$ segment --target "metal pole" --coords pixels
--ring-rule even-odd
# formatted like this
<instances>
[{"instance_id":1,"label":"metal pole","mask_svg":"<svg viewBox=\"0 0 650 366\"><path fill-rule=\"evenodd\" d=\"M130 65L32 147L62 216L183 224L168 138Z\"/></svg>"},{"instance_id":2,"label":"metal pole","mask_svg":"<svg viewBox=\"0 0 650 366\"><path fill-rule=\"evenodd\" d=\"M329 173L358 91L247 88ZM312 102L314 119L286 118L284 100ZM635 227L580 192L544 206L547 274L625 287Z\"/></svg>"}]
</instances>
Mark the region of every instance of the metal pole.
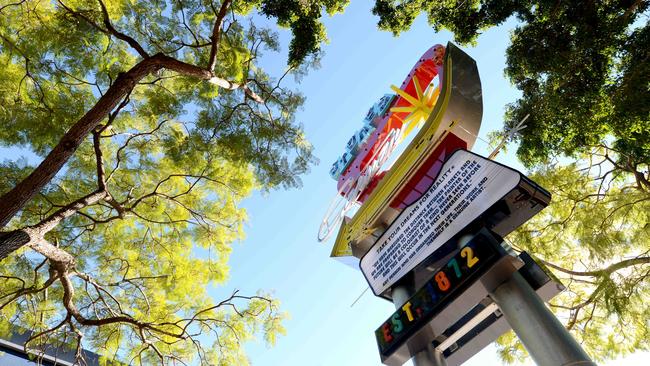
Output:
<instances>
[{"instance_id":1,"label":"metal pole","mask_svg":"<svg viewBox=\"0 0 650 366\"><path fill-rule=\"evenodd\" d=\"M521 341L537 365L544 366L592 366L596 365L566 329L547 307L523 277L516 271L510 279L495 289L490 295L501 310L506 319Z\"/></svg>"}]
</instances>

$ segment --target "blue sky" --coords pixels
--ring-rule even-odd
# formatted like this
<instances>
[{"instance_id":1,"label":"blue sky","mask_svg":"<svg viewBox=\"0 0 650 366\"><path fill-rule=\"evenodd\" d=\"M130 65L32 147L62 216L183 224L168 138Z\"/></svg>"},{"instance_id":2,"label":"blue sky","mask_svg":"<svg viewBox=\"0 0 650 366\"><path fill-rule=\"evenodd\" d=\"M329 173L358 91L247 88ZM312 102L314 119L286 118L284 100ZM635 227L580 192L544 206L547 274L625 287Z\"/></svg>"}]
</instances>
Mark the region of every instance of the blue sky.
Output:
<instances>
[{"instance_id":1,"label":"blue sky","mask_svg":"<svg viewBox=\"0 0 650 366\"><path fill-rule=\"evenodd\" d=\"M377 20L371 13L372 2L352 2L345 13L326 20L330 42L326 47L321 69L310 72L299 87L307 98L304 108L298 115L321 163L303 178L304 186L299 190L275 191L265 195L258 193L244 202L249 214L246 239L235 246L231 259L230 283L213 291L215 298L223 297L235 288L249 294L261 289L272 292L282 303L282 308L291 315L285 325L289 334L280 338L276 346L268 348L261 341L247 346L252 364L258 366L277 365L346 366L380 365L373 332L393 311L393 305L367 292L354 306L349 307L367 286L361 272L329 258L332 242L318 243L315 236L321 219L336 190L336 182L327 175L331 164L342 152L349 137L360 128L367 109L394 84L399 84L422 53L435 43L445 44L453 38L448 32L435 34L421 16L410 30L398 38L376 29ZM476 47L462 47L477 61L482 81L484 110L480 137L486 139L487 132L502 128L505 104L515 101L519 94L503 76L509 32L516 24L513 20L498 28L487 31L479 38ZM499 364L493 347L488 347L469 361L466 365L486 365ZM608 365L639 365L649 354L641 353ZM267 60L267 70L281 71L284 54L280 60L274 55ZM522 166L509 154L500 156L498 160L520 170ZM486 143L478 140L473 150L486 156L491 150ZM282 39L286 41L288 34L283 34Z\"/></svg>"},{"instance_id":2,"label":"blue sky","mask_svg":"<svg viewBox=\"0 0 650 366\"><path fill-rule=\"evenodd\" d=\"M336 193L336 183L328 174L331 163L338 158L350 136L360 128L367 109L394 84L399 85L420 55L435 43L445 44L453 38L449 33L435 34L421 16L410 30L398 38L376 29L377 20L371 13L372 1L357 1L349 5L344 14L325 20L330 42L326 47L321 69L310 72L298 87L308 97L303 109L298 115L321 163L303 178L303 188L286 191L274 191L269 194L256 193L244 202L249 214L245 240L235 244L231 260L230 282L210 291L217 300L228 296L236 288L243 294L252 294L260 290L272 292L291 317L285 323L288 334L279 338L276 347L266 347L261 340L245 346L254 366L355 366L380 365L373 332L394 310L392 304L374 296L369 290L354 306L350 306L367 287L361 272L329 258L332 242L318 243L316 239L317 229L331 199ZM476 47L462 47L477 61L482 81L484 110L480 137L486 139L487 133L502 128L504 107L520 95L503 76L506 49L509 39L509 32L516 24L511 21L498 28L487 31L479 38ZM467 365L494 365L500 363L493 347L488 347L469 361ZM287 52L281 55L269 54L263 66L273 75L281 75ZM643 365L650 353L637 353L624 360L613 361L607 365ZM521 170L521 165L509 154L501 154L498 161ZM484 141L478 140L473 151L486 156L491 150ZM282 37L285 47L289 36L285 31ZM13 155L14 151L1 150L2 154Z\"/></svg>"}]
</instances>

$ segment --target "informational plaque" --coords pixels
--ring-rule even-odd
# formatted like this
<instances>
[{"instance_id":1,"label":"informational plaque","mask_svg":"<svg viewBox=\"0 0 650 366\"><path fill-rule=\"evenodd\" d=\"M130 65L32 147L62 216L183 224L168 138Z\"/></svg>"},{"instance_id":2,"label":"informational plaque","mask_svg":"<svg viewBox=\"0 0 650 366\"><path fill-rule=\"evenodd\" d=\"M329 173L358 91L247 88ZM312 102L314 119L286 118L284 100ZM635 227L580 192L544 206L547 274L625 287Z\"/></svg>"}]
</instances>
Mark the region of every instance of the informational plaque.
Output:
<instances>
[{"instance_id":1,"label":"informational plaque","mask_svg":"<svg viewBox=\"0 0 650 366\"><path fill-rule=\"evenodd\" d=\"M465 150L457 150L444 164L438 176L426 192L416 202L404 209L391 225L363 257L360 262L361 269L375 295L380 295L435 251L447 242L488 209L518 186L522 176L519 172Z\"/></svg>"}]
</instances>

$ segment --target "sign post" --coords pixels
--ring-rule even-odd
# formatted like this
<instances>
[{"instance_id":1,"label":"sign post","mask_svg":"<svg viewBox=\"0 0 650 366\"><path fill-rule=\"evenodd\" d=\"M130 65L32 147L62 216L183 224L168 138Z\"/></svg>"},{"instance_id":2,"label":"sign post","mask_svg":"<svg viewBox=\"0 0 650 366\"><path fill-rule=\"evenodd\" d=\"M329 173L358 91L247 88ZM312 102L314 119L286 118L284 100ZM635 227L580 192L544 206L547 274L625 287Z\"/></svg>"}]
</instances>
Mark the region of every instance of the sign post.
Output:
<instances>
[{"instance_id":1,"label":"sign post","mask_svg":"<svg viewBox=\"0 0 650 366\"><path fill-rule=\"evenodd\" d=\"M413 366L448 366L440 351L436 350L431 344L428 344L427 348L420 351L412 358ZM396 310L399 310L409 299L413 295L413 291L405 284L397 285L392 288L393 300Z\"/></svg>"},{"instance_id":2,"label":"sign post","mask_svg":"<svg viewBox=\"0 0 650 366\"><path fill-rule=\"evenodd\" d=\"M408 275L400 279L392 288L392 298L397 310L374 331L383 363L393 366L401 365L409 358L413 358L424 365L447 365L443 352L452 345L458 349L457 341L447 341L458 334L449 334L440 339L445 330L453 328L454 322L465 315L468 311L489 294L484 287L494 283L500 283L519 267L511 265L511 257L500 245L498 239L493 237L488 230L482 230L474 236L466 235L456 241L457 253L449 258L422 287L414 291L414 276ZM432 341L437 338L445 344L433 347Z\"/></svg>"},{"instance_id":3,"label":"sign post","mask_svg":"<svg viewBox=\"0 0 650 366\"><path fill-rule=\"evenodd\" d=\"M490 295L501 310L508 322L519 338L537 365L542 366L564 365L581 366L596 366L581 347L552 313L531 287L518 273L514 273L511 279L495 289Z\"/></svg>"},{"instance_id":4,"label":"sign post","mask_svg":"<svg viewBox=\"0 0 650 366\"><path fill-rule=\"evenodd\" d=\"M426 348L418 351L412 359L413 366L447 366L447 363L441 351L433 346L432 343L428 343ZM397 285L392 288L392 297L396 310L399 310L409 299L414 293L409 286L403 285ZM459 247L464 246L472 237L467 235L459 238Z\"/></svg>"}]
</instances>

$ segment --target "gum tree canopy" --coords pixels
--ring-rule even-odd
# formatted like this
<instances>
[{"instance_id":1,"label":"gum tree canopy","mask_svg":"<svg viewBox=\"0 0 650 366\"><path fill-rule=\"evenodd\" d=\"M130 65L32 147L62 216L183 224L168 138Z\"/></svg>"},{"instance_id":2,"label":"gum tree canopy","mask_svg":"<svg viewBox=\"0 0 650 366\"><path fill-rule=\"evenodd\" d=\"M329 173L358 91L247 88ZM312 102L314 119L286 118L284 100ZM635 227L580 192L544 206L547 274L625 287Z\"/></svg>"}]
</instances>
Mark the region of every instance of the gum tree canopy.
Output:
<instances>
[{"instance_id":1,"label":"gum tree canopy","mask_svg":"<svg viewBox=\"0 0 650 366\"><path fill-rule=\"evenodd\" d=\"M343 11L347 1L259 0L255 1L207 0L155 1L119 0L0 0L0 145L31 151L43 159L35 168L25 160L0 162L0 331L6 333L15 324L32 330L28 348L64 343L74 347L84 346L130 363L153 364L183 362L226 365L247 363L241 343L260 333L270 342L283 330L275 300L265 296L226 295L223 301L214 303L206 289L227 279L227 262L232 242L241 238L245 213L238 203L254 189L299 186L299 177L314 160L311 148L294 116L304 97L280 84L287 74L301 75L316 58L325 35L320 16ZM257 63L263 51L279 52L278 35L264 27L267 19L291 31L287 73L271 78Z\"/></svg>"},{"instance_id":2,"label":"gum tree canopy","mask_svg":"<svg viewBox=\"0 0 650 366\"><path fill-rule=\"evenodd\" d=\"M474 42L481 30L498 25L515 15L519 23L511 34L511 43L507 50L506 75L523 95L506 109L506 124L511 127L528 115L527 127L516 136L519 158L535 171L533 179L554 193L551 205L527 224L507 238L514 247L537 255L567 286L567 290L549 304L593 357L600 360L650 348L647 299L650 294L650 109L650 49L649 0L599 1L564 1L456 0L431 1L413 0L377 0L373 12L380 17L379 26L396 34L408 28L419 14L424 13L435 30L449 29L460 43ZM524 353L513 333L500 339L501 355L510 362ZM569 156L573 163L560 165L556 156Z\"/></svg>"}]
</instances>

